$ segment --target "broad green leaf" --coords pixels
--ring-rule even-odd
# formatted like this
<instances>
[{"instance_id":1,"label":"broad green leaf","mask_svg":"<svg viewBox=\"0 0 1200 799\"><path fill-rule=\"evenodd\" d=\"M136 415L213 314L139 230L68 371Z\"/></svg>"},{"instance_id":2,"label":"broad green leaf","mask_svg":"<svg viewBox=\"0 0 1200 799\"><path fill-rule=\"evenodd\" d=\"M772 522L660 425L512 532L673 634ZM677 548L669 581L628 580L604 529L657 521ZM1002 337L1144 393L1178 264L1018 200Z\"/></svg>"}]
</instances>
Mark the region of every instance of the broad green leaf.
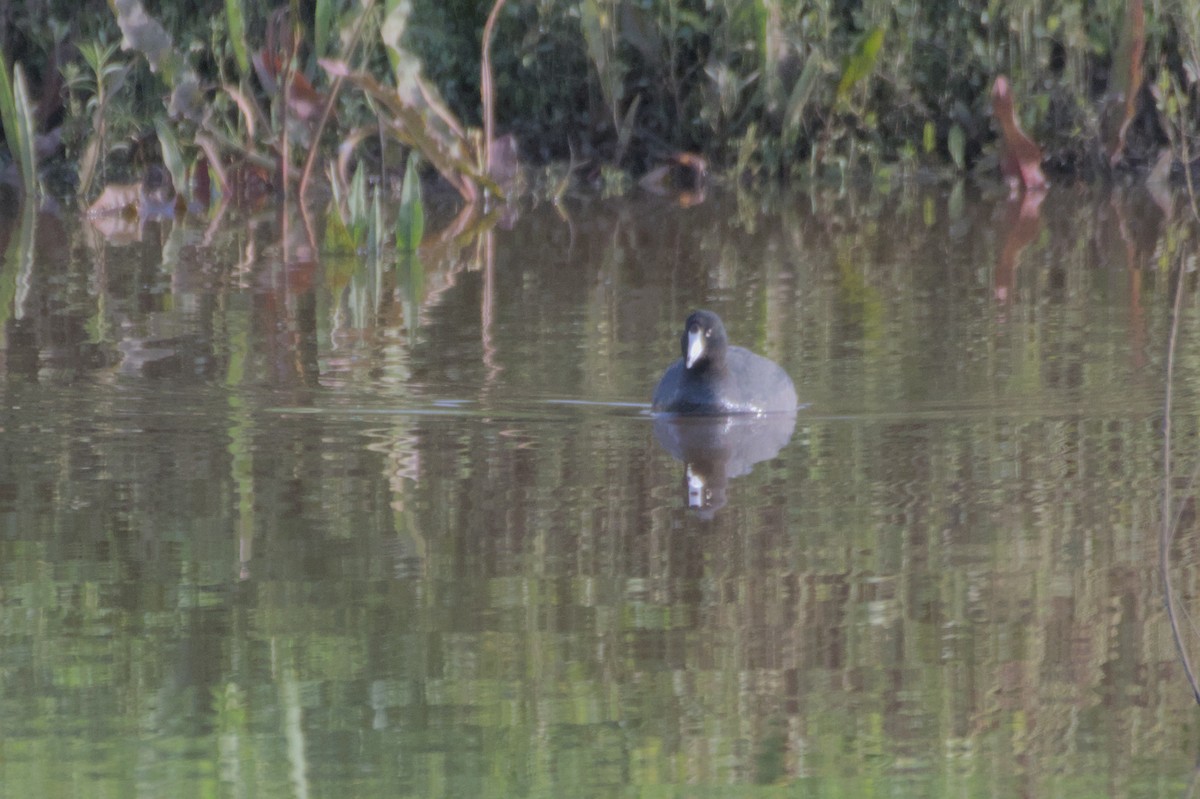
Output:
<instances>
[{"instance_id":1,"label":"broad green leaf","mask_svg":"<svg viewBox=\"0 0 1200 799\"><path fill-rule=\"evenodd\" d=\"M334 12L334 0L317 0L314 15L314 51L318 57L324 57L327 53Z\"/></svg>"},{"instance_id":2,"label":"broad green leaf","mask_svg":"<svg viewBox=\"0 0 1200 799\"><path fill-rule=\"evenodd\" d=\"M423 236L424 218L418 170L418 157L413 153L409 156L401 191L401 202L396 227L396 247L401 252L414 252L418 247Z\"/></svg>"},{"instance_id":3,"label":"broad green leaf","mask_svg":"<svg viewBox=\"0 0 1200 799\"><path fill-rule=\"evenodd\" d=\"M354 254L356 250L356 245L350 232L335 206L331 205L326 217L324 240L322 249L324 253L338 255Z\"/></svg>"},{"instance_id":4,"label":"broad green leaf","mask_svg":"<svg viewBox=\"0 0 1200 799\"><path fill-rule=\"evenodd\" d=\"M950 156L956 167L960 170L964 169L965 165L965 134L961 126L956 123L949 129L947 144Z\"/></svg>"},{"instance_id":5,"label":"broad green leaf","mask_svg":"<svg viewBox=\"0 0 1200 799\"><path fill-rule=\"evenodd\" d=\"M229 30L229 34L240 74L244 77L248 75L251 66L246 38L244 8L242 0L225 0L225 12Z\"/></svg>"},{"instance_id":6,"label":"broad green leaf","mask_svg":"<svg viewBox=\"0 0 1200 799\"><path fill-rule=\"evenodd\" d=\"M876 27L864 35L859 41L854 51L848 58L837 88L837 102L844 102L853 88L873 71L884 40L884 28Z\"/></svg>"}]
</instances>

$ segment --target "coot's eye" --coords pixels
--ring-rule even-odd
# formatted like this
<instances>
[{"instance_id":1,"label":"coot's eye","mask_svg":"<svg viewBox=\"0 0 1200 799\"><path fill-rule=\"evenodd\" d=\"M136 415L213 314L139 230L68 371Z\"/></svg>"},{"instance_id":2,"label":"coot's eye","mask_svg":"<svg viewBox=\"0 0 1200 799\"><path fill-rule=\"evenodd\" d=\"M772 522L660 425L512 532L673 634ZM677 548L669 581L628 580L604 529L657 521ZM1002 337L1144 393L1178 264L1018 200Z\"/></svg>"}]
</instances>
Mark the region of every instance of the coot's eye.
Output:
<instances>
[{"instance_id":1,"label":"coot's eye","mask_svg":"<svg viewBox=\"0 0 1200 799\"><path fill-rule=\"evenodd\" d=\"M711 329L705 331L705 336L706 338L710 338L712 333Z\"/></svg>"}]
</instances>

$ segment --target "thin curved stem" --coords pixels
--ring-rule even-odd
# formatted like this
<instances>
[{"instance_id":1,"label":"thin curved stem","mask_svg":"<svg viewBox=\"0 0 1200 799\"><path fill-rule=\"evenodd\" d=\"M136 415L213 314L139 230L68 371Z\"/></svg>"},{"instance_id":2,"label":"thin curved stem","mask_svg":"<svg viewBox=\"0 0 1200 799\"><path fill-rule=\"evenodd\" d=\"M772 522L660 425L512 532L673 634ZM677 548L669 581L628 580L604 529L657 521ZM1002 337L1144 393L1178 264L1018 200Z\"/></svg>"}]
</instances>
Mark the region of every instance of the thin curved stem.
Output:
<instances>
[{"instance_id":1,"label":"thin curved stem","mask_svg":"<svg viewBox=\"0 0 1200 799\"><path fill-rule=\"evenodd\" d=\"M481 99L484 127L483 158L484 174L490 176L492 147L495 133L494 106L494 87L492 75L491 52L491 43L495 25L506 0L496 0L484 26L482 37L481 68Z\"/></svg>"},{"instance_id":2,"label":"thin curved stem","mask_svg":"<svg viewBox=\"0 0 1200 799\"><path fill-rule=\"evenodd\" d=\"M321 136L328 122L344 81L344 77L340 75L335 78L320 119L312 139L312 143L305 162L300 179L298 193L301 204L305 199ZM365 22L374 7L374 0L367 0L350 36L346 51L347 60L352 55L357 45Z\"/></svg>"},{"instance_id":3,"label":"thin curved stem","mask_svg":"<svg viewBox=\"0 0 1200 799\"><path fill-rule=\"evenodd\" d=\"M1172 322L1168 344L1163 428L1164 438L1163 460L1164 464L1164 485L1162 498L1159 565L1163 586L1165 608L1175 644L1195 701L1200 705L1200 688L1186 648L1183 643L1175 601L1169 566L1169 551L1175 525L1172 509L1172 461L1171 444L1174 361L1182 302L1184 269L1181 264L1179 269L1172 314Z\"/></svg>"}]
</instances>

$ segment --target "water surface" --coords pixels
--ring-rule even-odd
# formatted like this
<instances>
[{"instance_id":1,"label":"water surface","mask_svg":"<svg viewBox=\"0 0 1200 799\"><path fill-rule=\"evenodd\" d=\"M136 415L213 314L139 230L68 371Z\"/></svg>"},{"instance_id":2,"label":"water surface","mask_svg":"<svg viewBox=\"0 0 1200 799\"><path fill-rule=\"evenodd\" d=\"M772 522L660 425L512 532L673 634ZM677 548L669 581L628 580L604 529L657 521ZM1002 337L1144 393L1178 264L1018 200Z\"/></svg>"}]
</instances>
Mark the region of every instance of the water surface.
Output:
<instances>
[{"instance_id":1,"label":"water surface","mask_svg":"<svg viewBox=\"0 0 1200 799\"><path fill-rule=\"evenodd\" d=\"M451 237L439 219L415 263L313 253L297 220L255 215L151 224L118 244L68 216L11 217L0 289L4 318L0 392L0 792L17 796L701 796L886 795L1179 796L1190 782L1198 744L1196 710L1167 625L1157 565L1164 485L1179 511L1170 567L1184 607L1194 600L1198 551L1194 505L1200 371L1191 221L1138 197L1066 189L1032 208L960 188L754 201L721 195L690 209L651 197L525 209L513 223ZM677 354L679 325L695 306L720 312L732 340L775 359L791 373L806 406L786 430L658 429L646 403L660 372ZM1164 460L1164 420L1171 419L1173 479ZM1178 298L1178 341L1169 373L1167 355Z\"/></svg>"}]
</instances>

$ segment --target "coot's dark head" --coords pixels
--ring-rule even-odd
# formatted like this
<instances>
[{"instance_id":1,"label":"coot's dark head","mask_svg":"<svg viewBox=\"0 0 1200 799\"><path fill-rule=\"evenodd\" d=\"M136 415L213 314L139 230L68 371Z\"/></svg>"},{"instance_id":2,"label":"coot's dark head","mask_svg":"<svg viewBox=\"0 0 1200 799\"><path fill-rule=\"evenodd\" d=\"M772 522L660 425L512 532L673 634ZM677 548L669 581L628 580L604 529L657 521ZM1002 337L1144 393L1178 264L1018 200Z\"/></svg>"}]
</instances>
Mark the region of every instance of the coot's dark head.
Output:
<instances>
[{"instance_id":1,"label":"coot's dark head","mask_svg":"<svg viewBox=\"0 0 1200 799\"><path fill-rule=\"evenodd\" d=\"M681 339L682 355L686 369L692 372L700 372L712 367L719 367L723 366L728 345L727 335L721 320L714 312L699 310L690 314L686 321Z\"/></svg>"}]
</instances>

